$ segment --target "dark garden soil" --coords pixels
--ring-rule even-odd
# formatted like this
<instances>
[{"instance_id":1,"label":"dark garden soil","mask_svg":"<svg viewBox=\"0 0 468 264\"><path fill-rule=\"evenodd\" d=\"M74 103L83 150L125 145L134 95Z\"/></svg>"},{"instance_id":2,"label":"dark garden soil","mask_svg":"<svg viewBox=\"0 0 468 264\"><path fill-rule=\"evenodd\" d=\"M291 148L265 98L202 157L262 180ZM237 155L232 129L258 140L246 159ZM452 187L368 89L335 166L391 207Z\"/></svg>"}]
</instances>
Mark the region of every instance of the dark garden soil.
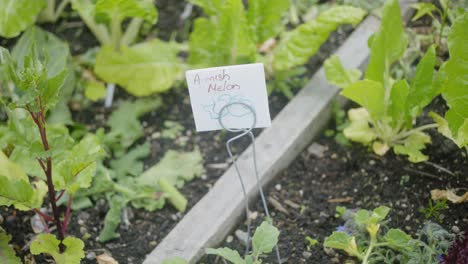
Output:
<instances>
[{"instance_id":1,"label":"dark garden soil","mask_svg":"<svg viewBox=\"0 0 468 264\"><path fill-rule=\"evenodd\" d=\"M335 216L335 209L337 205L351 208L373 209L381 205L391 207L389 227L400 228L413 236L426 220L437 222L450 232L457 233L468 229L468 203L460 204L452 204L448 201L449 209L440 211L438 219L432 217L427 219L419 209L428 207L431 189L456 189L460 193L468 192L468 159L466 150L461 150L449 140L431 130L432 144L424 152L430 155L429 161L416 164L412 164L403 157L388 153L381 158L362 145L354 144L350 147L340 145L331 137L321 136L312 142L324 148L323 154L313 154L314 147L304 150L289 167L279 175L277 180L265 190L274 222L280 231L279 247L283 259L287 259L286 263L294 264L303 263L320 264L345 262L345 256L332 250L324 251L323 242L343 221ZM222 245L244 252L244 247L233 232ZM253 226L258 226L264 218L261 202L257 200L250 209L254 212L258 212L258 216L253 222ZM199 263L224 263L211 255ZM321 242L315 246L308 247L306 235ZM276 257L272 254L266 259L266 263L276 263ZM246 225L242 223L235 229L245 231ZM436 105L442 105L442 98L437 98ZM335 128L332 123L330 129Z\"/></svg>"},{"instance_id":2,"label":"dark garden soil","mask_svg":"<svg viewBox=\"0 0 468 264\"><path fill-rule=\"evenodd\" d=\"M145 130L145 139L141 139L140 143L147 139L151 144L151 154L145 161L146 168L156 164L168 149L191 150L198 146L205 160L206 175L187 184L180 190L189 201L188 210L203 197L227 168L229 160L224 145L225 139L230 135L222 132L195 133L192 113L186 87L182 84L162 96L164 104L161 108L145 115L141 120ZM184 215L170 206L155 212L149 212L128 207L126 212L130 225L126 226L122 224L119 229L121 237L105 244L95 241L103 227L103 221L108 208L106 199L99 199L93 208L72 212L69 234L85 240L86 257L81 263L96 263L95 256L105 253L109 254L122 264L142 263L146 255L151 252ZM175 38L179 40L187 39L187 33L190 28L192 19L201 13L196 7L187 23L180 23L179 18L186 5L185 1L158 0L159 20L157 30L149 29L149 36L165 39ZM0 212L0 224L13 238L12 243L20 256L33 258L24 254L29 251L28 244L34 237L30 222L33 214L16 211L11 208L2 208ZM68 12L65 19L54 25L41 25L47 30L51 31L70 42L72 55L77 55L98 44L85 26L73 12ZM104 109L101 102L83 106L72 105L74 122L85 124L91 131L103 126L111 111ZM317 55L306 64L308 71L303 77L305 81L319 68L324 59L345 40L352 28L346 27L333 34ZM153 136L161 131L165 120L177 121L185 127L182 137L188 140L187 146L179 147L174 140L161 139ZM273 118L289 101L284 95L274 93L270 97L270 110ZM115 101L135 99L121 89L117 89ZM36 263L49 263L50 259L35 256ZM242 142L238 147L239 152L246 147L248 142ZM14 42L1 40L2 45L12 46ZM297 87L294 92L301 88Z\"/></svg>"}]
</instances>

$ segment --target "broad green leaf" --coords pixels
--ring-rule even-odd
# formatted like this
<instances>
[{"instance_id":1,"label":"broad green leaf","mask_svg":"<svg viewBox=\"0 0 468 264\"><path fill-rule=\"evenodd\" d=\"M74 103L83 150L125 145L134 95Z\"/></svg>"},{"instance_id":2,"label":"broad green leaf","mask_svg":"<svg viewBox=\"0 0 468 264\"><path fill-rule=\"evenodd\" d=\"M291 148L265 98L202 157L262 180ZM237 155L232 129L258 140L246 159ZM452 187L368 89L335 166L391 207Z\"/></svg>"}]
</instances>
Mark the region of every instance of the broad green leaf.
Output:
<instances>
[{"instance_id":1,"label":"broad green leaf","mask_svg":"<svg viewBox=\"0 0 468 264\"><path fill-rule=\"evenodd\" d=\"M249 1L249 5L247 15L249 26L250 26L252 35L255 39L255 43L259 45L263 43L267 40L271 38L275 38L280 32L283 27L282 21L282 17L284 13L288 10L289 4L289 0L257 0L253 1Z\"/></svg>"},{"instance_id":2,"label":"broad green leaf","mask_svg":"<svg viewBox=\"0 0 468 264\"><path fill-rule=\"evenodd\" d=\"M151 41L129 47L121 47L121 52L115 51L111 46L105 46L98 52L94 69L96 74L106 82L119 84L128 92L136 96L146 96L154 93L163 92L171 88L171 87L176 80L180 79L184 65L178 58L179 46L174 43L167 43L156 39Z\"/></svg>"},{"instance_id":3,"label":"broad green leaf","mask_svg":"<svg viewBox=\"0 0 468 264\"><path fill-rule=\"evenodd\" d=\"M179 257L174 257L176 258L168 259L165 260L161 263L164 264L185 264L189 263L185 260Z\"/></svg>"},{"instance_id":4,"label":"broad green leaf","mask_svg":"<svg viewBox=\"0 0 468 264\"><path fill-rule=\"evenodd\" d=\"M393 229L393 228L388 231L384 237L384 239L391 247L396 248L405 248L409 246L408 243L411 240L411 236L399 229Z\"/></svg>"},{"instance_id":5,"label":"broad green leaf","mask_svg":"<svg viewBox=\"0 0 468 264\"><path fill-rule=\"evenodd\" d=\"M22 264L21 259L16 256L15 250L11 247L10 247L8 243L9 243L12 237L4 232L0 227L0 261L1 263L10 264Z\"/></svg>"},{"instance_id":6,"label":"broad green leaf","mask_svg":"<svg viewBox=\"0 0 468 264\"><path fill-rule=\"evenodd\" d=\"M34 23L39 13L46 5L46 0L36 0L32 1L28 0L0 0L0 36L6 38L10 38L18 36L21 32Z\"/></svg>"},{"instance_id":7,"label":"broad green leaf","mask_svg":"<svg viewBox=\"0 0 468 264\"><path fill-rule=\"evenodd\" d=\"M79 264L81 259L85 257L84 250L84 243L80 239L68 236L64 239L63 243L66 247L65 253L60 253L59 246L60 241L52 234L40 234L35 238L31 244L30 248L31 254L38 255L44 253L52 256L57 264Z\"/></svg>"},{"instance_id":8,"label":"broad green leaf","mask_svg":"<svg viewBox=\"0 0 468 264\"><path fill-rule=\"evenodd\" d=\"M234 264L244 264L246 263L242 258L238 252L226 247L225 248L213 249L212 248L206 249L206 254L211 255L215 255L220 256Z\"/></svg>"},{"instance_id":9,"label":"broad green leaf","mask_svg":"<svg viewBox=\"0 0 468 264\"><path fill-rule=\"evenodd\" d=\"M221 11L223 6L226 1L227 0L187 0L190 2L201 7L207 15L216 16Z\"/></svg>"},{"instance_id":10,"label":"broad green leaf","mask_svg":"<svg viewBox=\"0 0 468 264\"><path fill-rule=\"evenodd\" d=\"M422 2L420 3L416 3L411 5L411 7L417 10L416 14L413 16L412 21L415 21L426 15L428 15L432 17L432 19L436 19L435 18L432 13L433 12L438 10L438 9L435 5L431 3L426 3Z\"/></svg>"},{"instance_id":11,"label":"broad green leaf","mask_svg":"<svg viewBox=\"0 0 468 264\"><path fill-rule=\"evenodd\" d=\"M194 177L201 176L204 172L202 155L198 149L191 152L181 152L170 150L163 157L160 162L143 173L138 179L138 183L150 186L157 186L160 178L162 178L169 182L171 185L179 188L183 186L184 182L193 179Z\"/></svg>"},{"instance_id":12,"label":"broad green leaf","mask_svg":"<svg viewBox=\"0 0 468 264\"><path fill-rule=\"evenodd\" d=\"M98 20L102 20L101 19L109 21L115 19L120 23L126 18L134 18L136 17L144 19L152 24L156 23L158 15L155 7L153 1L141 0L97 0L95 7L95 13Z\"/></svg>"},{"instance_id":13,"label":"broad green leaf","mask_svg":"<svg viewBox=\"0 0 468 264\"><path fill-rule=\"evenodd\" d=\"M379 206L373 210L371 218L373 219L371 220L375 222L373 223L377 223L383 221L387 216L391 209L385 206Z\"/></svg>"},{"instance_id":14,"label":"broad green leaf","mask_svg":"<svg viewBox=\"0 0 468 264\"><path fill-rule=\"evenodd\" d=\"M366 109L369 113L372 118L377 120L381 118L384 114L384 99L385 93L384 88L381 83L375 81L369 80L363 80L354 83L348 86L343 90L341 94L346 97L357 103Z\"/></svg>"},{"instance_id":15,"label":"broad green leaf","mask_svg":"<svg viewBox=\"0 0 468 264\"><path fill-rule=\"evenodd\" d=\"M93 81L87 80L85 86L85 96L92 101L97 101L106 97L106 92L107 94L106 88L102 82L97 81Z\"/></svg>"},{"instance_id":16,"label":"broad green leaf","mask_svg":"<svg viewBox=\"0 0 468 264\"><path fill-rule=\"evenodd\" d=\"M451 130L450 130L448 122L444 118L433 112L431 112L430 115L433 119L438 125L438 132L455 142L460 148L468 145L468 117L466 118L465 119L464 123L459 129L457 135L457 137L454 137Z\"/></svg>"},{"instance_id":17,"label":"broad green leaf","mask_svg":"<svg viewBox=\"0 0 468 264\"><path fill-rule=\"evenodd\" d=\"M356 244L355 238L344 232L340 232L334 231L330 236L326 238L324 242L324 246L326 247L343 250L348 254L351 256L361 257Z\"/></svg>"},{"instance_id":18,"label":"broad green leaf","mask_svg":"<svg viewBox=\"0 0 468 264\"><path fill-rule=\"evenodd\" d=\"M412 162L416 163L428 160L428 156L425 155L420 151L424 149L426 144L431 143L431 139L430 136L422 132L415 132L403 140L403 144L398 144L393 147L395 153L398 154L408 155L408 159Z\"/></svg>"},{"instance_id":19,"label":"broad green leaf","mask_svg":"<svg viewBox=\"0 0 468 264\"><path fill-rule=\"evenodd\" d=\"M259 256L265 253L270 253L278 242L279 230L267 221L264 221L256 230L254 234L252 239L253 253L251 253L255 256Z\"/></svg>"},{"instance_id":20,"label":"broad green leaf","mask_svg":"<svg viewBox=\"0 0 468 264\"><path fill-rule=\"evenodd\" d=\"M360 70L356 69L350 69L346 70L341 63L339 57L334 55L328 59L324 63L325 73L328 81L333 84L340 88L344 88L353 83L358 81L362 74Z\"/></svg>"},{"instance_id":21,"label":"broad green leaf","mask_svg":"<svg viewBox=\"0 0 468 264\"><path fill-rule=\"evenodd\" d=\"M348 116L350 123L343 131L345 137L353 141L358 142L365 144L368 144L375 140L377 136L369 124L371 120L368 111L364 108L358 108L356 109L350 109L348 112Z\"/></svg>"},{"instance_id":22,"label":"broad green leaf","mask_svg":"<svg viewBox=\"0 0 468 264\"><path fill-rule=\"evenodd\" d=\"M256 47L255 42L251 35L244 6L241 0L225 0L217 17L209 19L205 18L199 18L195 20L193 32L191 33L189 45L190 55L188 60L190 64L200 66L219 66L246 63L254 61L256 52Z\"/></svg>"},{"instance_id":23,"label":"broad green leaf","mask_svg":"<svg viewBox=\"0 0 468 264\"><path fill-rule=\"evenodd\" d=\"M273 52L273 67L275 71L283 71L306 63L311 56L315 54L323 43L328 39L329 35L341 25L346 24L351 24L355 25L359 23L367 13L363 9L348 6L334 6L320 14L317 18L299 26L291 32L284 34L278 46Z\"/></svg>"},{"instance_id":24,"label":"broad green leaf","mask_svg":"<svg viewBox=\"0 0 468 264\"><path fill-rule=\"evenodd\" d=\"M410 92L410 87L406 80L402 80L398 81L393 85L391 92L389 109L391 114L393 127L398 127L398 126L402 127L403 125L407 125L411 126L412 122L412 118L410 118L408 105L407 101L409 100L408 95Z\"/></svg>"},{"instance_id":25,"label":"broad green leaf","mask_svg":"<svg viewBox=\"0 0 468 264\"><path fill-rule=\"evenodd\" d=\"M445 118L447 121L454 138L465 138L465 140L461 140L466 142L466 120L468 116L468 50L465 43L468 43L468 13L466 13L454 22L452 29L448 37L448 43L450 55L450 60L442 66L438 78L441 79L442 91L442 95L450 109L446 113ZM458 135L459 131L464 132L461 137Z\"/></svg>"},{"instance_id":26,"label":"broad green leaf","mask_svg":"<svg viewBox=\"0 0 468 264\"><path fill-rule=\"evenodd\" d=\"M399 59L403 55L408 43L408 40L405 34L400 12L399 2L396 0L390 0L385 3L383 11L383 15L380 27L377 32L373 36L370 45L371 53L370 58L365 77L367 79L379 82L384 85L384 75L388 74L393 63Z\"/></svg>"},{"instance_id":27,"label":"broad green leaf","mask_svg":"<svg viewBox=\"0 0 468 264\"><path fill-rule=\"evenodd\" d=\"M47 187L45 183L41 181L30 183L28 178L23 169L8 159L8 157L0 150L0 205L8 206L12 205L19 210L25 211L41 207L43 203L43 199L47 192Z\"/></svg>"},{"instance_id":28,"label":"broad green leaf","mask_svg":"<svg viewBox=\"0 0 468 264\"><path fill-rule=\"evenodd\" d=\"M120 234L116 230L120 224L121 220L121 214L123 210L126 206L129 201L117 195L113 195L108 201L110 206L110 208L105 217L104 222L104 227L99 236L99 241L106 242L112 239L120 237Z\"/></svg>"},{"instance_id":29,"label":"broad green leaf","mask_svg":"<svg viewBox=\"0 0 468 264\"><path fill-rule=\"evenodd\" d=\"M437 86L433 85L433 80L434 70L436 59L435 47L433 44L428 50L424 57L420 61L416 69L415 75L412 81L410 90L408 96L407 102L409 111L413 119L419 116L425 106L428 105L439 92Z\"/></svg>"},{"instance_id":30,"label":"broad green leaf","mask_svg":"<svg viewBox=\"0 0 468 264\"><path fill-rule=\"evenodd\" d=\"M131 176L135 177L140 175L143 171L143 167L144 165L142 159L146 158L150 152L150 145L147 141L146 143L138 146L134 148L127 153L121 157L110 161L110 165L112 169L115 173L115 177L118 179L122 179L122 178Z\"/></svg>"}]
</instances>

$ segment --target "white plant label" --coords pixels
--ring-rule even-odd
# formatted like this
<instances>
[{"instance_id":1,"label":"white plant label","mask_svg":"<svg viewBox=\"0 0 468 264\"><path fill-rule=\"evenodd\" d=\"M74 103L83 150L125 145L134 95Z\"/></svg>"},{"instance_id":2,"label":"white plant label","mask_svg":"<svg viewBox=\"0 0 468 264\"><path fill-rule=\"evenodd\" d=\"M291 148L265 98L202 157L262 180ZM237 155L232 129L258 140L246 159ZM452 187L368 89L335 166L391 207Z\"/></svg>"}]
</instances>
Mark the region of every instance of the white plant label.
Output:
<instances>
[{"instance_id":1,"label":"white plant label","mask_svg":"<svg viewBox=\"0 0 468 264\"><path fill-rule=\"evenodd\" d=\"M210 68L186 71L186 76L196 128L197 132L223 129L219 121L221 118L222 123L226 128L237 129L241 129L253 127L258 128L262 128L271 126L270 114L268 104L268 97L263 64L259 63L251 64ZM254 111L255 115L251 112Z\"/></svg>"}]
</instances>

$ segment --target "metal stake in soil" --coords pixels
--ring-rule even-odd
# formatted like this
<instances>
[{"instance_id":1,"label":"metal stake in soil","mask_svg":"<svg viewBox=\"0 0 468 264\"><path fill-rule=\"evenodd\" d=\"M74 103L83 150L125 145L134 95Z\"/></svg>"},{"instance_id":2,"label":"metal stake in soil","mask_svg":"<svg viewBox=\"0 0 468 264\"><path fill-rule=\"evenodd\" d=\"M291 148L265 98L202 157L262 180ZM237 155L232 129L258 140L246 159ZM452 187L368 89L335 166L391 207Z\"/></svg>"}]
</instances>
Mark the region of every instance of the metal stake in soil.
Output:
<instances>
[{"instance_id":1,"label":"metal stake in soil","mask_svg":"<svg viewBox=\"0 0 468 264\"><path fill-rule=\"evenodd\" d=\"M218 121L221 127L226 130L230 132L240 133L226 141L226 148L229 155L232 161L236 171L241 184L242 189L244 196L244 201L246 213L247 227L247 240L245 254L246 256L248 254L250 249L251 231L251 223L250 216L249 203L247 194L244 182L239 169L237 162L237 157L234 157L232 152L231 145L236 141L247 135L250 137L252 144L252 153L254 169L254 173L256 178L256 185L260 194L265 213L267 218L271 219L269 211L264 194L263 189L261 186L258 171L256 152L255 143L255 137L251 130L255 127L257 117L254 109L250 105L240 102L235 102L224 105L220 110L219 113ZM226 127L223 122L224 112L228 111L229 113L229 108L233 106L233 105L242 106L251 113L253 119L252 124L250 128L242 129L234 129ZM281 264L282 263L278 246L276 244L275 249L278 263Z\"/></svg>"}]
</instances>

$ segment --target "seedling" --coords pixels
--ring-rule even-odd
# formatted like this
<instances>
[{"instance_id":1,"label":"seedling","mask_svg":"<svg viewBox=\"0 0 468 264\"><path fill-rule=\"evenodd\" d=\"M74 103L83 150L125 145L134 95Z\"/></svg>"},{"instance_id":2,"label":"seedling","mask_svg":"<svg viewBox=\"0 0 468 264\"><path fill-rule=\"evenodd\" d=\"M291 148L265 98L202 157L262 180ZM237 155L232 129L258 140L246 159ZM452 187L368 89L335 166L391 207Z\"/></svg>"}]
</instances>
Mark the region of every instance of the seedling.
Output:
<instances>
[{"instance_id":1,"label":"seedling","mask_svg":"<svg viewBox=\"0 0 468 264\"><path fill-rule=\"evenodd\" d=\"M443 210L447 210L449 208L447 202L447 200L438 200L434 202L433 202L431 198L428 203L428 204L427 208L420 208L418 212L423 213L426 219L434 219L439 222L443 220L444 219L440 219L440 215Z\"/></svg>"}]
</instances>

